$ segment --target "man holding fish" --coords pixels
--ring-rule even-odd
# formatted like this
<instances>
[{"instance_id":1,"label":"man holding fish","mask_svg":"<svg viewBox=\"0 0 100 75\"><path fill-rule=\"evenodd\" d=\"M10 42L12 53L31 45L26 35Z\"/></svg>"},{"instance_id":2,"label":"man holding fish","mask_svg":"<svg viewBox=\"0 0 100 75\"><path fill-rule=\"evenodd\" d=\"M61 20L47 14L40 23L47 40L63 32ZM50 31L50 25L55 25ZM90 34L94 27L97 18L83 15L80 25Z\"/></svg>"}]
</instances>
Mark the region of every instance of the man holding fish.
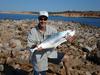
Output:
<instances>
[{"instance_id":1,"label":"man holding fish","mask_svg":"<svg viewBox=\"0 0 100 75\"><path fill-rule=\"evenodd\" d=\"M68 35L68 33L69 32L66 32L58 33L56 29L56 28L53 27L49 25L47 25L48 16L49 16L47 11L41 11L40 10L39 15L38 19L39 21L38 25L37 25L33 28L31 30L28 35L28 39L27 37L28 43L28 47L30 47L30 51L32 55L31 57L31 61L34 67L34 75L46 75L46 71L48 70L48 62L55 63L53 64L58 64L58 66L60 62L65 62L62 60L66 60L66 54L57 52L55 49L55 47L56 47L62 43L66 41L64 40L68 40L69 42L73 42L74 38L75 39L73 35L75 34L74 31L72 36L69 35L69 36L66 37L67 34ZM67 65L65 65L66 68L67 69ZM54 34L54 38L52 37ZM66 73L67 73L67 71L66 69ZM70 35L70 31L69 33ZM67 75L69 75L68 73ZM66 35L65 34L66 33Z\"/></svg>"}]
</instances>

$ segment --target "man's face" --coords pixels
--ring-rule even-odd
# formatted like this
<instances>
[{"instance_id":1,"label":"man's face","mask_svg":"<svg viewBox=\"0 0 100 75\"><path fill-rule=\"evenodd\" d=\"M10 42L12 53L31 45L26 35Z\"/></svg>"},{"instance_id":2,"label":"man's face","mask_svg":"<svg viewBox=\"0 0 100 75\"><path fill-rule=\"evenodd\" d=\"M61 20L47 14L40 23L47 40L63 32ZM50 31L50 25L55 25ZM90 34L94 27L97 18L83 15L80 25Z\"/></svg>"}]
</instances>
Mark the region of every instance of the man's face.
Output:
<instances>
[{"instance_id":1,"label":"man's face","mask_svg":"<svg viewBox=\"0 0 100 75\"><path fill-rule=\"evenodd\" d=\"M47 20L48 18L44 16L40 16L39 19L39 23L41 26L45 26L47 24Z\"/></svg>"}]
</instances>

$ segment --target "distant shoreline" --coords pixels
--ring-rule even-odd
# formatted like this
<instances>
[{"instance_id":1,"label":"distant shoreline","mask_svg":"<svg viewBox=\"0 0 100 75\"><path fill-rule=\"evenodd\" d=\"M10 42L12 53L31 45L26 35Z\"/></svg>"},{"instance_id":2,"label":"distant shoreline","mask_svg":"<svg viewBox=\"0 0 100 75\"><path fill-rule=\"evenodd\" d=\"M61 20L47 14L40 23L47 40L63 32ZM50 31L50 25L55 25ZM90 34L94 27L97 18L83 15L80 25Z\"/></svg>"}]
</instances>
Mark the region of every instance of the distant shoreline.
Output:
<instances>
[{"instance_id":1,"label":"distant shoreline","mask_svg":"<svg viewBox=\"0 0 100 75\"><path fill-rule=\"evenodd\" d=\"M61 12L50 12L48 13L52 16L58 16L71 17L80 17L93 18L100 18L100 11L65 11ZM5 14L21 14L34 15L38 15L38 12L30 12L32 11L28 12L23 12L9 11L0 11L1 15L2 13Z\"/></svg>"}]
</instances>

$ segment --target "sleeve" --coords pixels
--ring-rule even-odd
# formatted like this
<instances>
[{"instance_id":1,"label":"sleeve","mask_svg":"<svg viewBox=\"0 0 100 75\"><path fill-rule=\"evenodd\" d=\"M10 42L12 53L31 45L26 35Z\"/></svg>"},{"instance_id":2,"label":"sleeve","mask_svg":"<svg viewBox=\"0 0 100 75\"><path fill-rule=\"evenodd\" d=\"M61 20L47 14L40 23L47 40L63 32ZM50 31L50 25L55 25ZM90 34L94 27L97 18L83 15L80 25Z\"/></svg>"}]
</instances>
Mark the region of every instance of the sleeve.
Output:
<instances>
[{"instance_id":1,"label":"sleeve","mask_svg":"<svg viewBox=\"0 0 100 75\"><path fill-rule=\"evenodd\" d=\"M36 45L36 42L33 40L35 40L34 37L34 31L32 29L28 34L27 41L27 45L28 47L32 47L32 45Z\"/></svg>"}]
</instances>

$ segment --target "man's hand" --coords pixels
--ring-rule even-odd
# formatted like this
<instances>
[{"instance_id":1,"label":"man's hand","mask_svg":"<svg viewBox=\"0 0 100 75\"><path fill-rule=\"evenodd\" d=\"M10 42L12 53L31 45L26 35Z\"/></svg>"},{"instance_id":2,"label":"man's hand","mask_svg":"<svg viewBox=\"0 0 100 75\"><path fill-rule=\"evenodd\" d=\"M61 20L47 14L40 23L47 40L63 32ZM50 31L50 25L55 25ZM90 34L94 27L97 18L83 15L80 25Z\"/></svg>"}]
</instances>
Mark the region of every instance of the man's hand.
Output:
<instances>
[{"instance_id":1,"label":"man's hand","mask_svg":"<svg viewBox=\"0 0 100 75\"><path fill-rule=\"evenodd\" d=\"M41 47L40 47L36 50L41 51L44 49Z\"/></svg>"},{"instance_id":2,"label":"man's hand","mask_svg":"<svg viewBox=\"0 0 100 75\"><path fill-rule=\"evenodd\" d=\"M32 48L33 48L37 47L38 49L36 50L41 51L44 49L41 47L36 46L38 45L32 45L31 49Z\"/></svg>"}]
</instances>

